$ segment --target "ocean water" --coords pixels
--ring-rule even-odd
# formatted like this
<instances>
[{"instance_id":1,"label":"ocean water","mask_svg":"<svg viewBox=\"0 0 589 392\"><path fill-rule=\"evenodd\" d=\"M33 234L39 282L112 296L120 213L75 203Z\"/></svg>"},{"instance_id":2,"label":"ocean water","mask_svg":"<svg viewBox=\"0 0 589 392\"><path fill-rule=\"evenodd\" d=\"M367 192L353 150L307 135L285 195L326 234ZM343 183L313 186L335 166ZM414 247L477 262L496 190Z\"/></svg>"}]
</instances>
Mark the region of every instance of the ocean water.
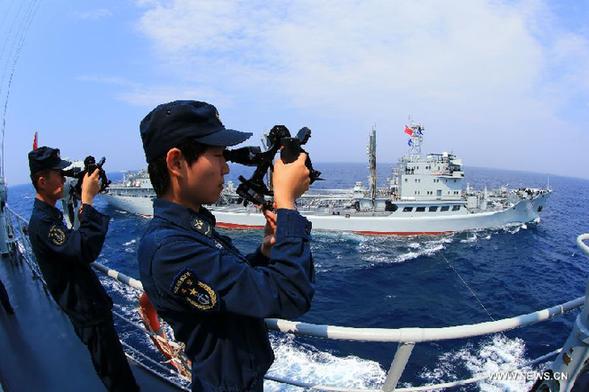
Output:
<instances>
[{"instance_id":1,"label":"ocean water","mask_svg":"<svg viewBox=\"0 0 589 392\"><path fill-rule=\"evenodd\" d=\"M393 237L363 236L340 232L314 232L312 249L316 265L316 294L310 311L300 319L312 323L356 327L390 328L411 327L439 327L483 322L523 314L561 303L583 295L586 280L589 275L589 261L575 246L576 235L589 231L589 180L551 176L549 182L554 191L542 215L541 222L494 230L485 230L437 236ZM570 330L576 311L562 317L526 328L478 338L417 344L400 383L405 386L456 380L473 376L483 372L517 368L528 361L562 346ZM396 349L396 344L343 342L270 333L277 358L269 373L307 382L361 388L377 388L382 384ZM138 277L136 252L139 240L148 220L110 207L99 199L96 206L113 218L99 262L131 276ZM546 185L549 177L540 174L477 168L465 168L467 181L474 187L523 186L541 187ZM367 169L365 164L316 164L326 180L313 185L319 188L352 187L355 181L366 181ZM104 278L104 283L118 305L115 309L137 322L135 291ZM29 217L34 195L32 185L9 186L9 206L25 217ZM524 391L531 384L522 380L507 382L484 382L456 390L468 391ZM135 333L127 324L117 323L123 337L158 361L164 361L150 346L145 335ZM261 241L260 231L226 231L244 252L253 251ZM380 164L379 184L384 185L390 172L390 165ZM272 391L300 389L267 382L266 389ZM236 166L227 178L235 181L239 174L248 172ZM531 369L542 370L547 364L540 364Z\"/></svg>"}]
</instances>

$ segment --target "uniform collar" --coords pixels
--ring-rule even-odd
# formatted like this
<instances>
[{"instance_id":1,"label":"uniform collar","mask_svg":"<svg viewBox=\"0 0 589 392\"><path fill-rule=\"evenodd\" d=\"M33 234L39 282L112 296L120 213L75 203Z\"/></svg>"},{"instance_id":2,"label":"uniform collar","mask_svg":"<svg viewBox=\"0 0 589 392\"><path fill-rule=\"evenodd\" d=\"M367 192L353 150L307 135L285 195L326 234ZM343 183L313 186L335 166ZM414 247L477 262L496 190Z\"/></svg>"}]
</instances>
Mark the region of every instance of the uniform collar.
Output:
<instances>
[{"instance_id":1,"label":"uniform collar","mask_svg":"<svg viewBox=\"0 0 589 392\"><path fill-rule=\"evenodd\" d=\"M154 201L154 216L164 219L174 224L190 230L199 232L211 238L216 223L216 219L212 213L202 206L198 212L173 202L172 202L159 198Z\"/></svg>"},{"instance_id":2,"label":"uniform collar","mask_svg":"<svg viewBox=\"0 0 589 392\"><path fill-rule=\"evenodd\" d=\"M35 210L37 210L43 213L44 214L56 219L63 219L63 215L61 211L55 207L37 198L35 198L34 205Z\"/></svg>"}]
</instances>

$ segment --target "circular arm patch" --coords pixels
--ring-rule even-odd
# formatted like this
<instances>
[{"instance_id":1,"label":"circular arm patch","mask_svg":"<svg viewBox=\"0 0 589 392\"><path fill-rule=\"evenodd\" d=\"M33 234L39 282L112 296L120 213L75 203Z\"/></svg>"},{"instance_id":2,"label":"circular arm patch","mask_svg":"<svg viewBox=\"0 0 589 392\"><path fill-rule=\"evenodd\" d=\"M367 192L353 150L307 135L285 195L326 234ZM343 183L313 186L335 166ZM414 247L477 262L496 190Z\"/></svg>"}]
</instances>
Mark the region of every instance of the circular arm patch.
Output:
<instances>
[{"instance_id":1,"label":"circular arm patch","mask_svg":"<svg viewBox=\"0 0 589 392\"><path fill-rule=\"evenodd\" d=\"M58 246L60 246L64 244L66 239L66 234L64 230L60 227L56 225L52 225L50 229L48 235L48 237L52 243Z\"/></svg>"},{"instance_id":2,"label":"circular arm patch","mask_svg":"<svg viewBox=\"0 0 589 392\"><path fill-rule=\"evenodd\" d=\"M213 309L217 303L217 296L214 290L206 284L198 280L193 272L189 270L185 270L176 277L173 283L172 288L173 293L182 297L190 306L199 310L205 311Z\"/></svg>"}]
</instances>

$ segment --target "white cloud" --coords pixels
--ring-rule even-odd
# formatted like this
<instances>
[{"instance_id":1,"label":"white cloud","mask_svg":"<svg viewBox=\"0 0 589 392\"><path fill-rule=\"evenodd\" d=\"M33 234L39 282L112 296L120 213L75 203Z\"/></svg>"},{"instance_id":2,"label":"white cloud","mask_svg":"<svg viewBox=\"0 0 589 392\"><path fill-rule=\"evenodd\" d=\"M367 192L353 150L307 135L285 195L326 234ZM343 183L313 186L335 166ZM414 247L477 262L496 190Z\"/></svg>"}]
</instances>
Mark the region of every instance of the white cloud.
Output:
<instances>
[{"instance_id":1,"label":"white cloud","mask_svg":"<svg viewBox=\"0 0 589 392\"><path fill-rule=\"evenodd\" d=\"M285 111L289 109L321 124L328 124L336 118L337 133L349 133L351 142L342 141L342 146L351 152L358 149L354 134L367 129L375 121L388 129L400 129L409 112L432 129L430 147L452 148L472 164L537 170L543 163L542 154L556 151L564 157L563 166L570 166L582 151L560 149L558 129L566 129L580 139L587 136L574 120L562 114L580 101L583 108L589 99L589 45L586 37L567 31L559 25L547 6L539 1L510 2L466 1L437 2L325 1L268 2L256 1L201 1L178 0L169 2L140 2L145 9L138 28L152 41L161 65L173 73L176 78L196 87L189 92L215 91L214 97L232 102L255 100L267 110ZM362 150L345 156L357 160L364 159ZM398 141L399 137L384 134L386 144ZM179 92L171 86L164 96L174 96ZM325 159L338 158L326 152Z\"/></svg>"}]
</instances>

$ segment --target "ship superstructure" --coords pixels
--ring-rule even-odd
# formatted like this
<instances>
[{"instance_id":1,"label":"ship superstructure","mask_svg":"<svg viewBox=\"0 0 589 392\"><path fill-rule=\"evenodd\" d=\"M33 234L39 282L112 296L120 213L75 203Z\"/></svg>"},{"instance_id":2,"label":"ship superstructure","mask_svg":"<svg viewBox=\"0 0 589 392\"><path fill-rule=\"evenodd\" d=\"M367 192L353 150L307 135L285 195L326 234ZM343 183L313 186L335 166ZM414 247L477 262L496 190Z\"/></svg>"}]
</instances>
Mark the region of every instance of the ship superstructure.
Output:
<instances>
[{"instance_id":1,"label":"ship superstructure","mask_svg":"<svg viewBox=\"0 0 589 392\"><path fill-rule=\"evenodd\" d=\"M378 188L376 180L376 132L374 128L370 132L368 150L369 166L368 189L359 180L352 189L330 189L310 190L297 201L299 211L311 221L314 229L323 230L350 231L366 234L395 234L406 235L431 234L501 227L508 225L537 221L551 192L550 189L529 188L486 190L474 190L464 184L465 176L462 161L456 155L447 152L422 155L421 150L424 137L424 127L418 123L404 127L409 139L409 149L393 169L390 181L387 187ZM153 214L152 201L155 196L147 172L143 170L135 173L128 173L121 184L113 184L106 196L111 204L120 209L142 215L149 216ZM214 212L219 226L233 228L262 228L265 223L264 216L253 206L243 207L232 182L228 182L218 203L208 207Z\"/></svg>"}]
</instances>

